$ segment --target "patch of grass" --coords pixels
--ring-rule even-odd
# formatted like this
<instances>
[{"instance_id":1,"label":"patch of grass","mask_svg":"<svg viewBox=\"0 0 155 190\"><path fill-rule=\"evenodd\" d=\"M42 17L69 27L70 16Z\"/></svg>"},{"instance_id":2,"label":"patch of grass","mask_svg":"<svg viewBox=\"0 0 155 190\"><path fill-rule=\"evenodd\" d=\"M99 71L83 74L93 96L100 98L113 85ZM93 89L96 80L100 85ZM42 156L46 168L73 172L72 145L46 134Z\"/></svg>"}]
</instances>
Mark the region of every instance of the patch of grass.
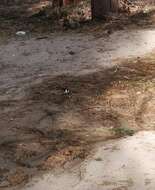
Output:
<instances>
[{"instance_id":1,"label":"patch of grass","mask_svg":"<svg viewBox=\"0 0 155 190\"><path fill-rule=\"evenodd\" d=\"M131 136L136 132L134 130L129 128L123 127L119 127L117 128L113 128L112 130L116 136L120 137L127 136Z\"/></svg>"}]
</instances>

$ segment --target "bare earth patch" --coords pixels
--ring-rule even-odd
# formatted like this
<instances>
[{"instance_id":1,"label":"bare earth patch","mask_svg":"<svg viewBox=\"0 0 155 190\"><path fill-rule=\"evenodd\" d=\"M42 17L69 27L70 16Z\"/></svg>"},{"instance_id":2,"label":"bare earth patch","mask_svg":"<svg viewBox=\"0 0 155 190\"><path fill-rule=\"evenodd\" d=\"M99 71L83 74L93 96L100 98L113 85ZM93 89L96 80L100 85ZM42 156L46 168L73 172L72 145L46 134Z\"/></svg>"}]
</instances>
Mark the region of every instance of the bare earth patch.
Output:
<instances>
[{"instance_id":1,"label":"bare earth patch","mask_svg":"<svg viewBox=\"0 0 155 190\"><path fill-rule=\"evenodd\" d=\"M107 18L107 22L101 23L88 23L85 25L75 23L77 32L70 31L57 34L50 32L58 29L53 24L53 19L46 16L51 10L41 10L28 4L28 5L14 7L15 9L11 6L7 9L1 6L0 9L3 16L0 20L0 100L0 189L9 188L27 183L32 176L37 175L45 171L53 171L58 168L62 170L69 167L68 163L77 163L85 159L89 154L92 147L95 143L130 135L140 130L155 130L155 57L154 53L155 43L155 32L153 29L155 18L154 10L147 13L140 13L133 15L114 18ZM127 178L120 182L120 185L112 190L125 190L133 185L133 180ZM111 187L117 185L115 181L102 179L96 188L103 186ZM24 30L27 34L21 38L16 36L17 30ZM117 152L120 140L118 146L109 147L112 153L109 157ZM103 162L102 154L95 158L95 163ZM149 133L147 133L144 145L147 146L149 138ZM149 178L145 178L145 184L148 185L151 183ZM62 30L71 28L71 25L63 27L59 26ZM131 139L125 140L125 150ZM132 149L131 155L137 151L132 148L132 139L131 144ZM83 177L81 172L78 173L79 179ZM109 148L103 146L103 152ZM30 9L29 16L25 11ZM20 18L21 13L24 15L24 19ZM13 12L16 19L11 18ZM98 169L103 167L102 163ZM143 149L143 142L140 148ZM148 25L152 28L148 30ZM136 147L136 137L134 137ZM132 162L135 168L135 162ZM143 155L146 155L145 150Z\"/></svg>"},{"instance_id":2,"label":"bare earth patch","mask_svg":"<svg viewBox=\"0 0 155 190\"><path fill-rule=\"evenodd\" d=\"M139 58L121 60L117 60L118 64L110 68L99 70L101 71L78 76L66 75L62 75L54 77L49 77L42 81L36 84L32 84L26 91L26 95L22 98L16 100L0 101L0 124L2 132L0 142L1 151L0 154L0 177L1 187L5 187L19 184L27 181L28 177L40 170L48 170L64 166L67 162L79 159L83 159L88 155L91 145L104 140L111 139L126 135L132 135L135 131L142 130L153 130L155 126L154 113L155 115L155 87L155 60L154 53L143 58Z\"/></svg>"}]
</instances>

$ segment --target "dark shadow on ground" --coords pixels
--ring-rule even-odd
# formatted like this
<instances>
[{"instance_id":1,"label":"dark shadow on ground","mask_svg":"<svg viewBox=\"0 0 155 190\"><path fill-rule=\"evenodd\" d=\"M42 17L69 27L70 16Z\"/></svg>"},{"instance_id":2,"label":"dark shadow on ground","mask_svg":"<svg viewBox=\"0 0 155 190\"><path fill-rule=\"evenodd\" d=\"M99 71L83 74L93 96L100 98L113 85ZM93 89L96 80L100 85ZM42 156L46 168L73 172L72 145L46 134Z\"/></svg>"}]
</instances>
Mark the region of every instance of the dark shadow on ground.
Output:
<instances>
[{"instance_id":1,"label":"dark shadow on ground","mask_svg":"<svg viewBox=\"0 0 155 190\"><path fill-rule=\"evenodd\" d=\"M148 94L147 89L152 87L145 86L149 81L152 86L155 75L155 59L150 57L148 63L148 58L144 59L138 58L134 60L124 60L119 65L97 72L85 75L75 76L61 75L56 77L52 77L32 86L26 90L27 94L24 99L14 102L1 102L0 125L2 130L0 144L1 150L0 171L0 182L2 182L0 187L12 185L16 185L24 181L27 181L28 177L35 173L38 169L44 170L51 169L62 166L69 160L82 159L87 155L90 146L95 143L100 141L118 137L118 133L114 133L114 129L122 127L122 117L123 119L123 127L127 121L129 129L134 123L140 121L141 112L132 112L132 106L134 108L136 101L138 97L136 91ZM109 103L111 95L118 97L111 106ZM133 92L130 98L127 97L130 92ZM116 110L122 109L122 113ZM151 95L149 95L149 102L151 99ZM129 120L132 120L131 125ZM146 92L142 90L145 88ZM121 92L120 95L116 93Z\"/></svg>"}]
</instances>

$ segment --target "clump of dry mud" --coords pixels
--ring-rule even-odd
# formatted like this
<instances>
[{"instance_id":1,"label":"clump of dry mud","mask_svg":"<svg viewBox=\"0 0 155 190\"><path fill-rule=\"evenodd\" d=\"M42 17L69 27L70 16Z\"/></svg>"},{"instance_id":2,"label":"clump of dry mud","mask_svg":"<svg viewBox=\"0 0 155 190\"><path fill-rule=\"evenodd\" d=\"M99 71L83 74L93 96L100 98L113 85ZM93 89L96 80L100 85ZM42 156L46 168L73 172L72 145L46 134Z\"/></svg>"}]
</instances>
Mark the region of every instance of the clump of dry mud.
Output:
<instances>
[{"instance_id":1,"label":"clump of dry mud","mask_svg":"<svg viewBox=\"0 0 155 190\"><path fill-rule=\"evenodd\" d=\"M154 118L155 110L155 56L152 54L145 58L138 58L130 60L119 60L119 64L113 67L94 73L78 76L73 76L63 75L46 79L38 84L32 86L26 90L26 95L23 99L17 100L4 101L0 102L0 124L1 128L0 141L1 152L0 153L0 187L4 187L21 183L27 181L29 177L38 170L43 170L52 169L58 167L63 167L68 161L72 161L76 159L83 159L87 156L90 146L97 142L125 135L134 134L130 131L147 130L155 128L155 122Z\"/></svg>"}]
</instances>

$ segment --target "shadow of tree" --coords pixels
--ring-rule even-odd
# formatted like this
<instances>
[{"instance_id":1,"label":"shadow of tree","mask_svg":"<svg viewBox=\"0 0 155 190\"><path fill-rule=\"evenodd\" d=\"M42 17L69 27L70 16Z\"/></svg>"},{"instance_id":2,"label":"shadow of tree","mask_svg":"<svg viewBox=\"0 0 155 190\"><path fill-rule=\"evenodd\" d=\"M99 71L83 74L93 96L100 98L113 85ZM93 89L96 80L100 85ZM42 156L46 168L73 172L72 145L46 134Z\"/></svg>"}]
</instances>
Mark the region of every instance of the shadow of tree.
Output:
<instances>
[{"instance_id":1,"label":"shadow of tree","mask_svg":"<svg viewBox=\"0 0 155 190\"><path fill-rule=\"evenodd\" d=\"M116 99L114 103L118 103L117 109L122 108L123 112L128 111L130 112L131 107L136 105L126 104L128 101L128 94L131 90L133 93L130 99L138 98L136 93L144 87L142 86L149 81L153 81L155 74L155 66L154 57L144 59L138 58L134 60L123 60L119 65L96 72L78 76L64 75L49 78L42 81L41 83L33 85L30 89L27 90L27 94L25 98L16 102L15 109L2 116L3 124L4 125L15 131L15 135L1 139L0 143L2 159L8 162L6 173L7 176L11 168L29 169L36 168L48 169L63 165L69 160L73 160L77 158L83 159L86 156L90 146L99 141L118 137L110 129L122 127L122 118L124 119L123 124L133 118L137 117L135 113L125 115L125 113L120 113L115 109L111 108L108 102L111 94L107 94L113 90L119 92L120 99ZM125 90L125 96L120 95ZM14 119L10 122L9 118L13 118Z\"/></svg>"}]
</instances>

